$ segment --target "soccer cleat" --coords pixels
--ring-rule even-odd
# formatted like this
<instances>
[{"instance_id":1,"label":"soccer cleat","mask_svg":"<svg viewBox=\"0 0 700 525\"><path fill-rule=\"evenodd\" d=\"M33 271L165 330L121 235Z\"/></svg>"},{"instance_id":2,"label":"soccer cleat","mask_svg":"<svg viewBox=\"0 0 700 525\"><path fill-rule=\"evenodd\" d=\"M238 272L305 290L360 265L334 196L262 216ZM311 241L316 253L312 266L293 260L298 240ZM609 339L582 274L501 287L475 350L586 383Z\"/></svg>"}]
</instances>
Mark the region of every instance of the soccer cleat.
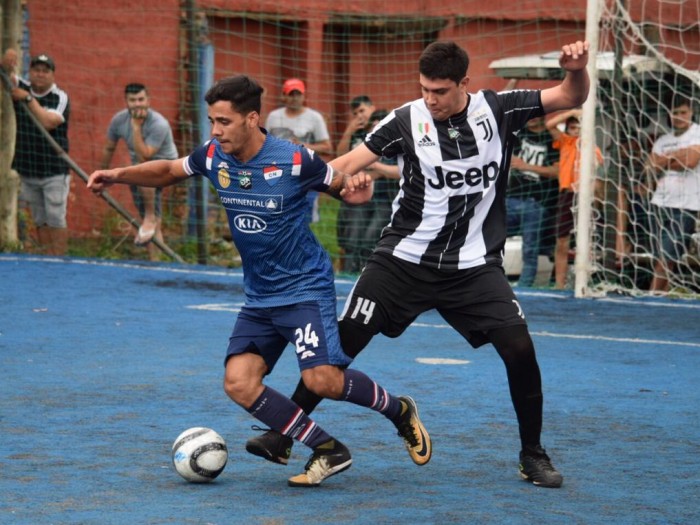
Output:
<instances>
[{"instance_id":1,"label":"soccer cleat","mask_svg":"<svg viewBox=\"0 0 700 525\"><path fill-rule=\"evenodd\" d=\"M396 426L398 430L398 435L402 437L411 458L417 465L424 465L430 460L432 452L432 446L430 437L419 418L417 406L414 400L408 396L398 397L407 406L407 410L401 416L401 420Z\"/></svg>"},{"instance_id":2,"label":"soccer cleat","mask_svg":"<svg viewBox=\"0 0 700 525\"><path fill-rule=\"evenodd\" d=\"M348 469L351 465L352 461L349 451L343 444L336 440L332 440L326 444L332 444L332 448L325 447L325 444L315 448L313 452L305 466L305 472L288 479L288 485L292 487L314 487L319 486L324 479Z\"/></svg>"},{"instance_id":3,"label":"soccer cleat","mask_svg":"<svg viewBox=\"0 0 700 525\"><path fill-rule=\"evenodd\" d=\"M246 443L246 451L252 454L263 458L277 464L287 465L293 444L293 439L274 430L270 429L264 429L257 426L252 426L253 430L268 430L259 436L249 439Z\"/></svg>"},{"instance_id":4,"label":"soccer cleat","mask_svg":"<svg viewBox=\"0 0 700 525\"><path fill-rule=\"evenodd\" d=\"M552 464L550 459L543 448L539 445L536 447L528 447L520 452L520 456L519 469L521 477L535 485L550 488L560 488L563 482L563 477L555 468Z\"/></svg>"}]
</instances>

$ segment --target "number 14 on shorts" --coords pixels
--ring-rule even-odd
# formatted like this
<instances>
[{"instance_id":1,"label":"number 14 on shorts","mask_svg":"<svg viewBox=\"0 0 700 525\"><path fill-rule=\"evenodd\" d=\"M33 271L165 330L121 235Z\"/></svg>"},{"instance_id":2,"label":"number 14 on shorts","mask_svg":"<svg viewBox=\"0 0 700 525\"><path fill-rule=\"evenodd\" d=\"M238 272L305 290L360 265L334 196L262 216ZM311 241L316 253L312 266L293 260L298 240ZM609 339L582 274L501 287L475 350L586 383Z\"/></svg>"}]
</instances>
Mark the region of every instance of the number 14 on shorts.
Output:
<instances>
[{"instance_id":1,"label":"number 14 on shorts","mask_svg":"<svg viewBox=\"0 0 700 525\"><path fill-rule=\"evenodd\" d=\"M351 319L357 319L360 314L364 315L364 324L367 325L371 319L376 303L367 299L357 296L355 307L352 312L350 316Z\"/></svg>"}]
</instances>

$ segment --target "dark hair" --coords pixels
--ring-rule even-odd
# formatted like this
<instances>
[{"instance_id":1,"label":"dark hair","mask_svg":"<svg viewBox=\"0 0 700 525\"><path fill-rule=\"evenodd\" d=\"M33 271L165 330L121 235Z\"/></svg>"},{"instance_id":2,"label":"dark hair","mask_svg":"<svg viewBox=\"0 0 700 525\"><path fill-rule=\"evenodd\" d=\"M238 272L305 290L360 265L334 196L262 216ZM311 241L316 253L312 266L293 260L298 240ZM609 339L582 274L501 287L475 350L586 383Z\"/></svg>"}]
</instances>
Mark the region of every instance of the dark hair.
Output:
<instances>
[{"instance_id":1,"label":"dark hair","mask_svg":"<svg viewBox=\"0 0 700 525\"><path fill-rule=\"evenodd\" d=\"M386 117L389 113L386 109L378 109L373 112L369 118L369 122L380 121Z\"/></svg>"},{"instance_id":2,"label":"dark hair","mask_svg":"<svg viewBox=\"0 0 700 525\"><path fill-rule=\"evenodd\" d=\"M463 80L467 73L469 65L469 57L465 50L452 41L442 41L438 42L434 42L427 46L421 55L419 61L419 72L429 79L448 79L453 81L458 84Z\"/></svg>"},{"instance_id":3,"label":"dark hair","mask_svg":"<svg viewBox=\"0 0 700 525\"><path fill-rule=\"evenodd\" d=\"M134 94L140 93L142 91L146 91L147 94L149 92L148 91L145 85L141 83L130 83L125 86L124 93L125 95Z\"/></svg>"},{"instance_id":4,"label":"dark hair","mask_svg":"<svg viewBox=\"0 0 700 525\"><path fill-rule=\"evenodd\" d=\"M674 93L672 101L671 108L677 108L683 106L687 106L691 109L693 109L693 100L689 97L684 94L678 93Z\"/></svg>"},{"instance_id":5,"label":"dark hair","mask_svg":"<svg viewBox=\"0 0 700 525\"><path fill-rule=\"evenodd\" d=\"M261 109L261 97L264 89L253 79L245 75L236 75L219 80L208 90L204 97L207 104L211 105L219 101L226 101L230 102L234 110L239 113L245 115L252 111L260 113Z\"/></svg>"},{"instance_id":6,"label":"dark hair","mask_svg":"<svg viewBox=\"0 0 700 525\"><path fill-rule=\"evenodd\" d=\"M372 105L372 102L369 96L365 95L361 95L353 98L350 103L351 109L356 109L362 105L364 104L367 105Z\"/></svg>"},{"instance_id":7,"label":"dark hair","mask_svg":"<svg viewBox=\"0 0 700 525\"><path fill-rule=\"evenodd\" d=\"M580 119L575 116L571 116L566 119L565 124L565 129L568 129L571 124L576 124L580 125Z\"/></svg>"}]
</instances>

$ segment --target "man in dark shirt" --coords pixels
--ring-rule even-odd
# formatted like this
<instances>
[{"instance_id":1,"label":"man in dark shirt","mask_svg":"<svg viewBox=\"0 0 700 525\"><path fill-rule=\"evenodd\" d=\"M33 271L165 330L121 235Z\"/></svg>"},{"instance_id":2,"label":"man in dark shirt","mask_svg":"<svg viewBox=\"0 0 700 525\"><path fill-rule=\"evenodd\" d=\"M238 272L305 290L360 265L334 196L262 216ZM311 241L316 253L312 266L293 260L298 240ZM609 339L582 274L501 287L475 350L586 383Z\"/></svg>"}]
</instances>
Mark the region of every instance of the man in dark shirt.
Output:
<instances>
[{"instance_id":1,"label":"man in dark shirt","mask_svg":"<svg viewBox=\"0 0 700 525\"><path fill-rule=\"evenodd\" d=\"M511 161L511 167L506 202L508 235L522 234L522 259L523 265L518 284L524 287L532 287L537 273L538 258L549 215L556 204L558 188L558 151L552 147L553 140L545 125L544 117L537 117L528 121L526 126L518 135L519 141Z\"/></svg>"},{"instance_id":2,"label":"man in dark shirt","mask_svg":"<svg viewBox=\"0 0 700 525\"><path fill-rule=\"evenodd\" d=\"M21 199L28 203L37 232L38 243L47 255L64 255L67 248L67 204L70 185L69 165L55 152L42 131L28 113L33 115L64 151L68 152L68 139L67 132L70 107L68 95L55 84L55 61L44 53L31 58L28 81L11 74L11 79L14 85L12 93L17 121L16 147L13 168L20 174L22 183Z\"/></svg>"}]
</instances>

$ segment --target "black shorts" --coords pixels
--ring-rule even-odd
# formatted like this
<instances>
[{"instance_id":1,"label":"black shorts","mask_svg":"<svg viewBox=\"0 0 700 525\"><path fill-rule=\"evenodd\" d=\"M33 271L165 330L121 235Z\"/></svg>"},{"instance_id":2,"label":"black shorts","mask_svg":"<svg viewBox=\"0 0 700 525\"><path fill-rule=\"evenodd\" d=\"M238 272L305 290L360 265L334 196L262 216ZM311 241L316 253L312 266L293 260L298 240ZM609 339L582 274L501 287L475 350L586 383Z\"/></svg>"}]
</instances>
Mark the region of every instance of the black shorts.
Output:
<instances>
[{"instance_id":1,"label":"black shorts","mask_svg":"<svg viewBox=\"0 0 700 525\"><path fill-rule=\"evenodd\" d=\"M369 259L358 280L346 301L340 320L348 330L361 330L374 334L381 333L389 337L398 337L421 313L434 309L475 348L489 342L486 333L492 329L526 324L524 315L501 266L496 264L486 264L478 267L454 271L442 271L407 262L387 254L374 252Z\"/></svg>"}]
</instances>

